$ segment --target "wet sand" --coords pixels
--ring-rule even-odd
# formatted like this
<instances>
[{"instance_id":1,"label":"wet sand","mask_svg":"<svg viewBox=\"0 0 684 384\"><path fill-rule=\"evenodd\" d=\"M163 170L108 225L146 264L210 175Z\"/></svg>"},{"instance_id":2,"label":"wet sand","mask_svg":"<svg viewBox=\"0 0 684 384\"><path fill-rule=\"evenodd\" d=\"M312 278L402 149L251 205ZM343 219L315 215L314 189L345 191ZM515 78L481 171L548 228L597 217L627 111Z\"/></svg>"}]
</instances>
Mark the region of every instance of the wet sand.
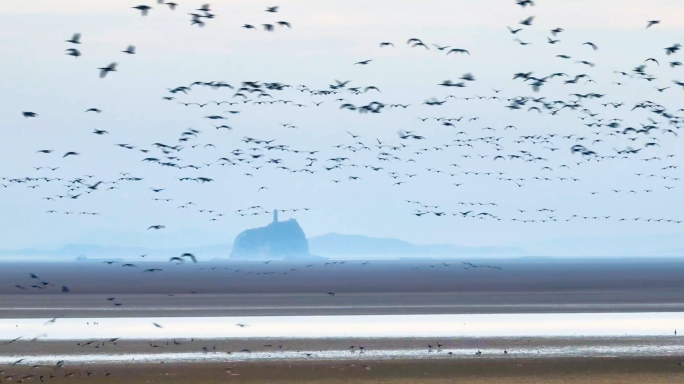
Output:
<instances>
[{"instance_id":1,"label":"wet sand","mask_svg":"<svg viewBox=\"0 0 684 384\"><path fill-rule=\"evenodd\" d=\"M361 261L335 262L270 262L203 262L196 264L176 265L172 263L138 262L135 269L95 262L49 263L0 263L0 310L3 318L94 317L336 315L503 313L639 312L684 312L684 260L661 259L533 260L474 260L476 265L493 265L503 269L473 268L465 269L460 260L390 261L372 261L365 265ZM145 268L163 268L160 273L142 273ZM63 285L69 286L70 293L60 292ZM40 279L30 279L30 273L35 273Z\"/></svg>"},{"instance_id":2,"label":"wet sand","mask_svg":"<svg viewBox=\"0 0 684 384\"><path fill-rule=\"evenodd\" d=\"M480 358L500 357L505 349L512 358L517 351L528 350L534 351L552 348L564 348L570 351L574 348L593 347L607 349L628 349L632 347L648 347L666 350L670 347L684 347L684 337L666 336L655 337L511 337L433 338L345 338L323 339L195 339L172 339L122 340L110 341L106 339L72 340L34 340L22 339L10 344L0 344L0 356L37 357L43 355L82 355L149 354L204 353L203 348L207 348L207 353L217 356L238 353L246 350L250 353L265 352L273 357L287 352L302 352L296 359L308 360L322 358L315 353L329 351L341 351L351 358L362 360L377 360L376 355L368 352L380 350L414 350L420 358L438 359L442 358L457 359L448 352L469 350L467 357L475 357L474 353L477 349L485 351ZM366 352L360 354L359 346L363 347ZM304 350L312 355L306 356Z\"/></svg>"},{"instance_id":3,"label":"wet sand","mask_svg":"<svg viewBox=\"0 0 684 384\"><path fill-rule=\"evenodd\" d=\"M679 359L671 357L657 358L609 358L527 359L506 358L496 359L468 360L375 361L366 363L314 362L259 363L157 364L135 364L104 366L68 366L58 369L38 367L34 369L24 366L0 366L4 376L15 374L15 382L20 377L33 374L44 377L46 382L85 382L118 384L157 383L297 383L310 382L335 384L340 383L441 383L497 384L502 383L555 384L616 383L629 384L658 383L662 384L681 383L684 378L684 366L678 365ZM65 378L65 373L74 375Z\"/></svg>"},{"instance_id":4,"label":"wet sand","mask_svg":"<svg viewBox=\"0 0 684 384\"><path fill-rule=\"evenodd\" d=\"M99 262L29 263L24 262L0 263L0 294L19 294L23 295L59 293L63 285L69 286L72 294L209 294L319 294L331 291L344 294L391 293L462 293L519 293L534 292L551 293L574 292L620 292L682 291L684 283L680 277L684 274L684 259L623 259L537 260L515 259L470 261L478 265L494 266L502 269L465 267L462 260L371 261L364 265L361 261L321 262L273 261L267 264L260 262L206 262L178 265L173 263L134 261L136 267L124 268L120 264L108 265ZM153 273L143 273L147 268L159 268L164 271ZM42 283L49 283L42 288L31 288ZM36 274L39 279L30 279L30 273ZM17 289L16 284L23 285L26 289Z\"/></svg>"},{"instance_id":5,"label":"wet sand","mask_svg":"<svg viewBox=\"0 0 684 384\"><path fill-rule=\"evenodd\" d=\"M2 318L66 318L157 317L197 317L362 315L451 314L524 313L588 313L611 312L684 312L684 289L679 292L666 291L640 292L623 291L514 293L506 292L482 293L453 292L417 293L337 293L334 297L325 293L305 294L176 294L172 296L157 294L30 294L0 294L0 311Z\"/></svg>"}]
</instances>

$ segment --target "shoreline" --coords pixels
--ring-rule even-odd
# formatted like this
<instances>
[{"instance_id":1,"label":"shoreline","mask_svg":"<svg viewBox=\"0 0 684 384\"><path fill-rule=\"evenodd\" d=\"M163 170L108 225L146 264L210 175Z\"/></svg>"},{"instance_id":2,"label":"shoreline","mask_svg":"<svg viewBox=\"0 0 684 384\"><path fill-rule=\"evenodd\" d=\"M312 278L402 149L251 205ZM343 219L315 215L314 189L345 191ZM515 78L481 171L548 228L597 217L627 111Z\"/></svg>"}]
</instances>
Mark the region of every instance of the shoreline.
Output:
<instances>
[{"instance_id":1,"label":"shoreline","mask_svg":"<svg viewBox=\"0 0 684 384\"><path fill-rule=\"evenodd\" d=\"M260 316L267 317L290 316L357 316L390 315L452 315L507 314L562 314L599 313L655 313L684 312L684 302L682 303L633 304L561 304L461 305L457 305L381 306L329 306L249 307L204 307L192 308L170 307L115 307L89 308L50 307L46 308L16 307L4 307L0 305L3 319L38 319L56 315L60 318L123 318L146 317L251 317Z\"/></svg>"},{"instance_id":2,"label":"shoreline","mask_svg":"<svg viewBox=\"0 0 684 384\"><path fill-rule=\"evenodd\" d=\"M584 358L619 358L671 357L684 356L684 339L671 336L656 337L533 337L459 338L358 338L336 339L204 339L92 340L29 341L23 340L0 344L0 365L23 359L22 364L40 364L49 365L61 360L71 364L92 364L96 365L138 363L170 363L179 364L187 362L206 364L217 362L231 362L270 363L277 362L354 361L359 362L417 360L423 361L444 360L450 361L504 359L527 359L538 360Z\"/></svg>"}]
</instances>

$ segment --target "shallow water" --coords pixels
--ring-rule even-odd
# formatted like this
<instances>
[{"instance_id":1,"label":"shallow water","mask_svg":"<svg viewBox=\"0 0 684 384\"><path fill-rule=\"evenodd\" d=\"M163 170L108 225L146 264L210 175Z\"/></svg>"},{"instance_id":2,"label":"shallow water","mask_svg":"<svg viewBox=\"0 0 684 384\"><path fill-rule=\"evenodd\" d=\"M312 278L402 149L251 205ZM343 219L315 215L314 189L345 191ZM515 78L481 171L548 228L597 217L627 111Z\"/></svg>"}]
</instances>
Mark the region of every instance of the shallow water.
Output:
<instances>
[{"instance_id":1,"label":"shallow water","mask_svg":"<svg viewBox=\"0 0 684 384\"><path fill-rule=\"evenodd\" d=\"M672 346L637 345L633 346L582 346L564 347L518 348L507 349L506 354L500 349L452 349L444 350L408 349L372 350L361 353L346 350L330 351L239 352L205 352L132 354L134 353L111 354L31 355L0 356L0 364L11 364L22 358L21 365L39 364L52 365L59 361L63 361L68 364L126 363L220 362L259 361L269 360L274 361L299 361L314 360L364 361L394 359L439 359L472 358L482 359L493 358L550 358L573 357L616 357L639 356L674 356L684 354L684 346ZM475 355L480 350L481 355Z\"/></svg>"},{"instance_id":2,"label":"shallow water","mask_svg":"<svg viewBox=\"0 0 684 384\"><path fill-rule=\"evenodd\" d=\"M515 337L520 336L539 337L624 336L671 336L678 327L684 330L684 313L666 312L662 313L584 313L562 314L474 314L452 315L386 315L354 316L277 316L255 317L190 317L118 318L72 318L56 319L53 323L48 319L0 319L0 340L10 340L20 337L27 339L37 338L51 340L72 340L117 338L128 339L214 338L348 338L465 337Z\"/></svg>"}]
</instances>

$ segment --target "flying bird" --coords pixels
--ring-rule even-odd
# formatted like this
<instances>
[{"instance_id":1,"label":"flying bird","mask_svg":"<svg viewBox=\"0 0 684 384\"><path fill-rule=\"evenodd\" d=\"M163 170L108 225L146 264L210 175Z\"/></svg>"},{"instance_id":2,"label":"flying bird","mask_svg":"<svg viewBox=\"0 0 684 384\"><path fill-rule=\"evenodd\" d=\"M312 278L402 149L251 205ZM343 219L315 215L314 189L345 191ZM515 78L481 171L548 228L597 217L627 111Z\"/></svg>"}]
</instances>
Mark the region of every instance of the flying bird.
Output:
<instances>
[{"instance_id":1,"label":"flying bird","mask_svg":"<svg viewBox=\"0 0 684 384\"><path fill-rule=\"evenodd\" d=\"M108 73L116 71L118 69L116 69L118 64L115 62L113 62L108 65L108 66L100 68L98 68L100 71L100 78L105 78Z\"/></svg>"},{"instance_id":2,"label":"flying bird","mask_svg":"<svg viewBox=\"0 0 684 384\"><path fill-rule=\"evenodd\" d=\"M595 44L591 42L586 42L581 45L588 45L594 50L598 50L598 46Z\"/></svg>"},{"instance_id":3,"label":"flying bird","mask_svg":"<svg viewBox=\"0 0 684 384\"><path fill-rule=\"evenodd\" d=\"M646 27L647 29L655 25L656 25L660 24L660 20L652 20L647 22L647 26Z\"/></svg>"},{"instance_id":4,"label":"flying bird","mask_svg":"<svg viewBox=\"0 0 684 384\"><path fill-rule=\"evenodd\" d=\"M81 33L74 33L71 39L65 41L74 44L81 44L80 40L81 38Z\"/></svg>"},{"instance_id":5,"label":"flying bird","mask_svg":"<svg viewBox=\"0 0 684 384\"><path fill-rule=\"evenodd\" d=\"M470 55L469 51L465 49L457 48L453 48L447 52L447 56L448 55L451 53L465 53L469 55Z\"/></svg>"},{"instance_id":6,"label":"flying bird","mask_svg":"<svg viewBox=\"0 0 684 384\"><path fill-rule=\"evenodd\" d=\"M70 48L65 50L67 55L75 57L79 57L81 56L81 52L78 50L74 48Z\"/></svg>"},{"instance_id":7,"label":"flying bird","mask_svg":"<svg viewBox=\"0 0 684 384\"><path fill-rule=\"evenodd\" d=\"M531 16L521 21L520 22L519 24L526 26L532 26L535 16Z\"/></svg>"},{"instance_id":8,"label":"flying bird","mask_svg":"<svg viewBox=\"0 0 684 384\"><path fill-rule=\"evenodd\" d=\"M141 11L142 16L147 16L149 11L152 7L145 5L139 5L131 8Z\"/></svg>"}]
</instances>

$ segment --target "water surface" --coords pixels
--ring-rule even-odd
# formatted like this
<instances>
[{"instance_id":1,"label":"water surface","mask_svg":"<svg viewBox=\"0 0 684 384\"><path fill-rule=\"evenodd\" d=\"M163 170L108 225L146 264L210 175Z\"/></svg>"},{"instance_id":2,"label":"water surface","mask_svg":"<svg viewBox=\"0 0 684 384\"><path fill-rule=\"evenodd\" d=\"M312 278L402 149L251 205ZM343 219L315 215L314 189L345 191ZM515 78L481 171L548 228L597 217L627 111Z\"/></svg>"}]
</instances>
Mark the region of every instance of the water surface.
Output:
<instances>
[{"instance_id":1,"label":"water surface","mask_svg":"<svg viewBox=\"0 0 684 384\"><path fill-rule=\"evenodd\" d=\"M463 337L504 337L527 336L531 337L634 336L672 336L677 328L684 330L684 313L674 312L663 312L655 313L643 312L639 313L583 313L561 314L472 314L450 315L374 315L352 316L270 316L248 317L147 317L125 318L58 318L52 322L48 319L0 319L0 340L10 340L18 337L54 340L73 340L119 338L126 339L213 338L319 338L352 338Z\"/></svg>"}]
</instances>

